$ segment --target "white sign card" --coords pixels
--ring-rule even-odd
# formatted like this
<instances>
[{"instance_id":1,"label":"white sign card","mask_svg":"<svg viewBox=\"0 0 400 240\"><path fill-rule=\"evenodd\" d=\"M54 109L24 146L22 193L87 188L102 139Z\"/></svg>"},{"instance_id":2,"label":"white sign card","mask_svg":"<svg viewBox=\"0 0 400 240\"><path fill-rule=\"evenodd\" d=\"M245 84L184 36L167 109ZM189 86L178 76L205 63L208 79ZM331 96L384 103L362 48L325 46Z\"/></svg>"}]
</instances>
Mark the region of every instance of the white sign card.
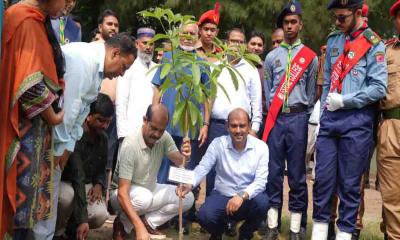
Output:
<instances>
[{"instance_id":1,"label":"white sign card","mask_svg":"<svg viewBox=\"0 0 400 240\"><path fill-rule=\"evenodd\" d=\"M193 184L194 182L194 171L188 170L183 168L179 168L171 166L169 171L169 175L168 177L169 181L176 182L176 183Z\"/></svg>"}]
</instances>

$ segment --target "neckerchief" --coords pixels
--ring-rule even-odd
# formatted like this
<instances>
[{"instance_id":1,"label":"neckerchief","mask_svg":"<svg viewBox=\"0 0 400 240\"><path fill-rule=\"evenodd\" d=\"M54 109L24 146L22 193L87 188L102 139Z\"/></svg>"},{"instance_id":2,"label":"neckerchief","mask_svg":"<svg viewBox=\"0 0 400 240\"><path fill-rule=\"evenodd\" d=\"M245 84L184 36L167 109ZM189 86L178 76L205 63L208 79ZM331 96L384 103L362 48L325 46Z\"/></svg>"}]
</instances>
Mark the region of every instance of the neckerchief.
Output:
<instances>
[{"instance_id":1,"label":"neckerchief","mask_svg":"<svg viewBox=\"0 0 400 240\"><path fill-rule=\"evenodd\" d=\"M67 20L63 17L60 17L59 20L59 30L60 44L63 45L65 44L65 32L64 34L65 26L65 22L63 21Z\"/></svg>"},{"instance_id":2,"label":"neckerchief","mask_svg":"<svg viewBox=\"0 0 400 240\"><path fill-rule=\"evenodd\" d=\"M289 43L283 42L282 42L280 46L287 49L288 50L287 63L285 69L286 76L285 83L284 102L283 107L282 105L282 110L283 112L285 108L288 107L289 92L290 76L291 69L290 69L292 62L293 58L292 53L293 48L297 47L298 46L302 43L300 39L298 39L291 45L287 44Z\"/></svg>"}]
</instances>

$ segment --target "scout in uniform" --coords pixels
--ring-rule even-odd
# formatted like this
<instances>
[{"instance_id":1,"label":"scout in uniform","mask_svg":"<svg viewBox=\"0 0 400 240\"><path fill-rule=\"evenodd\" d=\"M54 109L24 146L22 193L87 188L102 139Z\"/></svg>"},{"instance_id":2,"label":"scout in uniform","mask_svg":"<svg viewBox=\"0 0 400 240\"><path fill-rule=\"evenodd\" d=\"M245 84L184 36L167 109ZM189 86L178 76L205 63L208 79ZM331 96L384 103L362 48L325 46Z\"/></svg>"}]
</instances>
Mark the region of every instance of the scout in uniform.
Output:
<instances>
[{"instance_id":1,"label":"scout in uniform","mask_svg":"<svg viewBox=\"0 0 400 240\"><path fill-rule=\"evenodd\" d=\"M369 28L367 23L362 17L362 10L363 0L332 0L329 4L328 9L333 11L332 15L339 30L330 34L327 44L326 59L324 67L324 80L323 92L321 101L322 111L319 134L316 145L316 176L313 191L313 223L312 240L327 240L329 222L331 215L332 195L337 194L340 200L339 211L339 218L337 222L338 230L336 236L337 240L350 240L355 229L358 209L360 202L360 188L361 178L367 166L368 160L373 139L373 126L375 118L375 110L373 104L383 98L386 93L387 69L385 54L385 47L379 37Z\"/></svg>"},{"instance_id":2,"label":"scout in uniform","mask_svg":"<svg viewBox=\"0 0 400 240\"><path fill-rule=\"evenodd\" d=\"M380 103L380 108L382 111L382 121L379 126L378 135L377 171L379 180L383 204L383 222L385 223L386 239L392 240L395 239L400 239L400 213L399 209L400 189L400 183L398 179L400 172L400 41L398 37L386 42L387 48L386 52L388 68L388 91L386 96ZM390 14L394 19L395 26L398 34L400 34L400 0L399 0L390 8Z\"/></svg>"},{"instance_id":3,"label":"scout in uniform","mask_svg":"<svg viewBox=\"0 0 400 240\"><path fill-rule=\"evenodd\" d=\"M269 230L265 238L269 240L278 239L278 210L282 203L283 180L286 158L288 171L288 180L290 188L289 197L289 209L291 213L290 224L290 239L302 239L300 232L301 219L307 209L307 192L305 157L307 144L308 128L308 120L315 102L315 89L318 61L315 53L303 44L299 38L299 33L303 26L301 4L295 1L291 1L284 8L278 18L277 25L284 29L284 42L268 54L264 63L266 77L265 84L265 96L270 105L263 135L263 140L267 142L270 150L269 172L267 189L270 199L271 207L268 212L268 226Z\"/></svg>"}]
</instances>

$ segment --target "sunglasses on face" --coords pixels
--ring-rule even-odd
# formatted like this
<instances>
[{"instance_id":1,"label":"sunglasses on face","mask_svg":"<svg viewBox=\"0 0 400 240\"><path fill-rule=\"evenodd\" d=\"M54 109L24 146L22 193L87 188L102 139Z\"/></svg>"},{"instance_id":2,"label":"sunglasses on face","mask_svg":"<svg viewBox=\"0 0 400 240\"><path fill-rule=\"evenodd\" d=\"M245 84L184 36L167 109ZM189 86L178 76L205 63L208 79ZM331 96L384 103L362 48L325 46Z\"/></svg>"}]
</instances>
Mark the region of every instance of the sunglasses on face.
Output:
<instances>
[{"instance_id":1,"label":"sunglasses on face","mask_svg":"<svg viewBox=\"0 0 400 240\"><path fill-rule=\"evenodd\" d=\"M334 21L337 21L342 24L345 23L346 19L354 14L355 13L351 13L347 15L338 15L332 14L331 16Z\"/></svg>"}]
</instances>

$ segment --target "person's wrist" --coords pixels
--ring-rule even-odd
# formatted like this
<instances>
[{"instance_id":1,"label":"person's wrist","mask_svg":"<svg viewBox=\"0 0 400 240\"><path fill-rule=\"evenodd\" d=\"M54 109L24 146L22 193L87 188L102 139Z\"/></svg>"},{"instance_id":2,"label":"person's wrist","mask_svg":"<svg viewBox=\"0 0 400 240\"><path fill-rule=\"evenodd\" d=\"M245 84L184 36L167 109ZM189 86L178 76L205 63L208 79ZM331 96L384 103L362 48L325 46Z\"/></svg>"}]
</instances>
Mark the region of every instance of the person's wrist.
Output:
<instances>
[{"instance_id":1,"label":"person's wrist","mask_svg":"<svg viewBox=\"0 0 400 240\"><path fill-rule=\"evenodd\" d=\"M248 199L248 194L244 191L240 191L242 192L237 193L237 197L238 196L244 201Z\"/></svg>"},{"instance_id":2,"label":"person's wrist","mask_svg":"<svg viewBox=\"0 0 400 240\"><path fill-rule=\"evenodd\" d=\"M205 121L203 121L203 127L209 127L209 122Z\"/></svg>"}]
</instances>

